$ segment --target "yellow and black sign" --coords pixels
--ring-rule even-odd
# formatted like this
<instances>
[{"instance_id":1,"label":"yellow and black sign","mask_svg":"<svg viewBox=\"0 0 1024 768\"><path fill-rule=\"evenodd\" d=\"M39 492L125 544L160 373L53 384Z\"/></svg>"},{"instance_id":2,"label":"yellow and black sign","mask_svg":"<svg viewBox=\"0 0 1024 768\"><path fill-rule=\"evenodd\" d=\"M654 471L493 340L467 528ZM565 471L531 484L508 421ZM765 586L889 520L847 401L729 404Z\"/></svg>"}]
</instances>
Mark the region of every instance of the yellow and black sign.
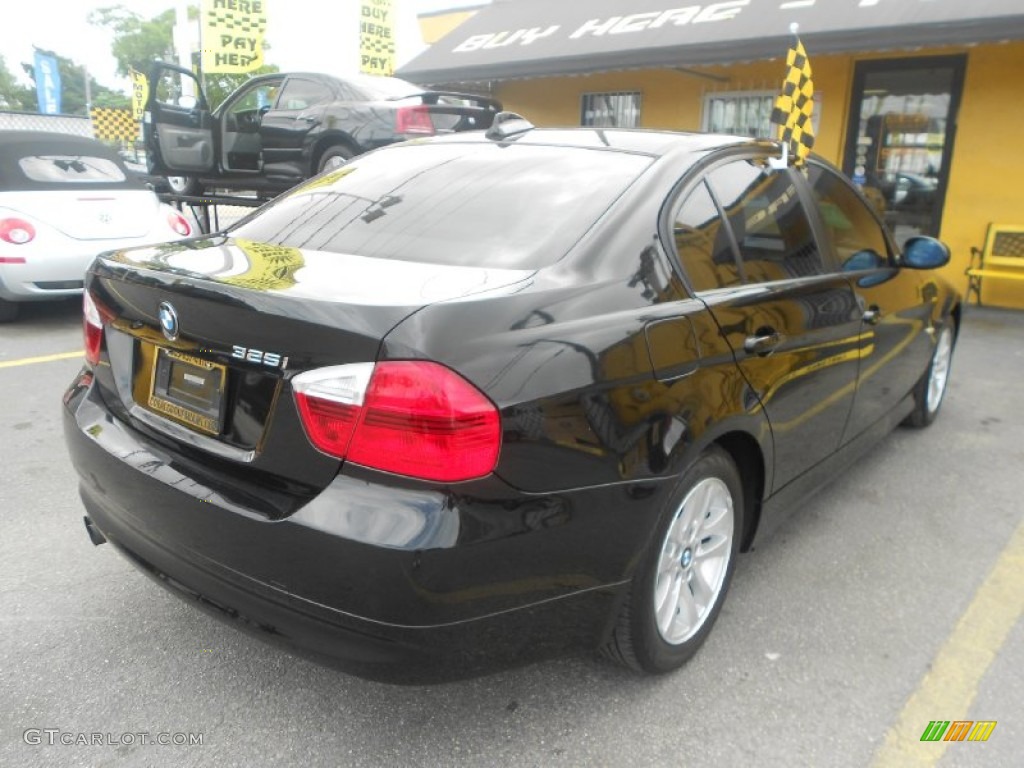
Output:
<instances>
[{"instance_id":1,"label":"yellow and black sign","mask_svg":"<svg viewBox=\"0 0 1024 768\"><path fill-rule=\"evenodd\" d=\"M363 0L360 4L360 71L365 74L388 76L393 74L395 67L395 45L392 0Z\"/></svg>"},{"instance_id":2,"label":"yellow and black sign","mask_svg":"<svg viewBox=\"0 0 1024 768\"><path fill-rule=\"evenodd\" d=\"M131 68L129 73L132 83L132 116L134 120L139 121L142 119L148 97L148 80L144 74Z\"/></svg>"},{"instance_id":3,"label":"yellow and black sign","mask_svg":"<svg viewBox=\"0 0 1024 768\"><path fill-rule=\"evenodd\" d=\"M132 111L125 108L100 108L96 107L89 110L95 138L100 140L133 142L139 137L139 125L137 120L133 118Z\"/></svg>"},{"instance_id":4,"label":"yellow and black sign","mask_svg":"<svg viewBox=\"0 0 1024 768\"><path fill-rule=\"evenodd\" d=\"M779 126L779 140L788 143L796 165L804 161L814 144L814 136L812 118L814 104L813 100L814 90L810 63L801 41L797 38L795 46L789 49L787 57L787 72L781 93L774 104L771 121Z\"/></svg>"},{"instance_id":5,"label":"yellow and black sign","mask_svg":"<svg viewBox=\"0 0 1024 768\"><path fill-rule=\"evenodd\" d=\"M202 0L202 26L201 30L202 68L205 73L246 73L257 69L263 65L263 40L267 26L267 0Z\"/></svg>"}]
</instances>

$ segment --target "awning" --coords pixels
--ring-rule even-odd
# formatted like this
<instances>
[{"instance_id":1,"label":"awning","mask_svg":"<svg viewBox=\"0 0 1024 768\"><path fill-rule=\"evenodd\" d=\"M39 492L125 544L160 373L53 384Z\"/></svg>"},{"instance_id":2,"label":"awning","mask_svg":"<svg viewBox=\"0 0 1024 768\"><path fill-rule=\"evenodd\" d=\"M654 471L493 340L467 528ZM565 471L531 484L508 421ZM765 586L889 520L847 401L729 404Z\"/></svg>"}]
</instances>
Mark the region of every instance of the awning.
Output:
<instances>
[{"instance_id":1,"label":"awning","mask_svg":"<svg viewBox=\"0 0 1024 768\"><path fill-rule=\"evenodd\" d=\"M684 0L587 0L583 3L552 0L496 0L395 73L400 77L423 84L483 81L585 73L630 68L684 67L783 57L792 38L788 29L795 21L809 54L878 50L1024 39L1024 0L740 0L686 5Z\"/></svg>"}]
</instances>

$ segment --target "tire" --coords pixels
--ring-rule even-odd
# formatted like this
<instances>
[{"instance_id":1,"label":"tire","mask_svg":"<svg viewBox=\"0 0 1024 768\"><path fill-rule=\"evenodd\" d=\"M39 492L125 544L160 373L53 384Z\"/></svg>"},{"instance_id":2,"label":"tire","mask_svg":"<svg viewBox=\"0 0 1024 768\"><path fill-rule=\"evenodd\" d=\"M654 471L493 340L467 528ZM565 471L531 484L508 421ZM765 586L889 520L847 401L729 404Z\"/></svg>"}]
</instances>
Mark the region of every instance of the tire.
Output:
<instances>
[{"instance_id":1,"label":"tire","mask_svg":"<svg viewBox=\"0 0 1024 768\"><path fill-rule=\"evenodd\" d=\"M19 303L10 301L0 298L0 323L5 323L14 321L18 317L20 307Z\"/></svg>"},{"instance_id":2,"label":"tire","mask_svg":"<svg viewBox=\"0 0 1024 768\"><path fill-rule=\"evenodd\" d=\"M330 170L335 170L343 165L356 154L352 149L344 145L336 145L330 147L324 151L319 160L318 167L318 173Z\"/></svg>"},{"instance_id":3,"label":"tire","mask_svg":"<svg viewBox=\"0 0 1024 768\"><path fill-rule=\"evenodd\" d=\"M923 428L928 426L935 420L941 407L948 384L955 341L954 327L951 321L941 326L937 334L935 349L927 370L913 389L914 411L903 421L904 425L916 428Z\"/></svg>"},{"instance_id":4,"label":"tire","mask_svg":"<svg viewBox=\"0 0 1024 768\"><path fill-rule=\"evenodd\" d=\"M172 193L180 195L201 195L203 190L202 186L196 177L188 176L168 176L166 178L169 189Z\"/></svg>"},{"instance_id":5,"label":"tire","mask_svg":"<svg viewBox=\"0 0 1024 768\"><path fill-rule=\"evenodd\" d=\"M700 455L682 476L671 503L662 514L655 534L636 571L607 644L602 649L604 656L642 673L664 673L677 669L693 656L708 636L723 604L731 581L743 528L743 487L737 466L723 449L713 445Z\"/></svg>"}]
</instances>

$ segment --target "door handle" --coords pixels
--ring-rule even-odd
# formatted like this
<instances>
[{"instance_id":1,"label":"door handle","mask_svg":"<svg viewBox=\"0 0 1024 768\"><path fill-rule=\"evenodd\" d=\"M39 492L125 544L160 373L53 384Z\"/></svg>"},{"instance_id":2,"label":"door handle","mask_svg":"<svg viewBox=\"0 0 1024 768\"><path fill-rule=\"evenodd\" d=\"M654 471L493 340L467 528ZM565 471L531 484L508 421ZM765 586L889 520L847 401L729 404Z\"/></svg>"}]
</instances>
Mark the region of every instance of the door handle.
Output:
<instances>
[{"instance_id":1,"label":"door handle","mask_svg":"<svg viewBox=\"0 0 1024 768\"><path fill-rule=\"evenodd\" d=\"M755 354L759 356L765 356L771 353L782 341L783 336L773 329L767 328L762 328L757 330L756 335L747 337L744 342L744 350L751 354Z\"/></svg>"},{"instance_id":2,"label":"door handle","mask_svg":"<svg viewBox=\"0 0 1024 768\"><path fill-rule=\"evenodd\" d=\"M298 118L299 120L308 123L312 123L316 122L316 118L311 116L302 116Z\"/></svg>"}]
</instances>

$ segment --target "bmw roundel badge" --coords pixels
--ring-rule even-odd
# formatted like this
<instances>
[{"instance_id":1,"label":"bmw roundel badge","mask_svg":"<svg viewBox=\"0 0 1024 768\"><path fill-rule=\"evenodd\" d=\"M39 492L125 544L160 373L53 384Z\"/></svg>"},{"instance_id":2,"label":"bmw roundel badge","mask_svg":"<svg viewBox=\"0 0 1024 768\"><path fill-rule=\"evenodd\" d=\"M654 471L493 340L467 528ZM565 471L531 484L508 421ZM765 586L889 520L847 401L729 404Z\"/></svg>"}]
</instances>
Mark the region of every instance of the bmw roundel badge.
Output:
<instances>
[{"instance_id":1,"label":"bmw roundel badge","mask_svg":"<svg viewBox=\"0 0 1024 768\"><path fill-rule=\"evenodd\" d=\"M166 339L170 341L174 341L178 338L179 332L179 327L177 313L173 306L168 302L165 301L160 303L158 310L158 316L162 332Z\"/></svg>"}]
</instances>

